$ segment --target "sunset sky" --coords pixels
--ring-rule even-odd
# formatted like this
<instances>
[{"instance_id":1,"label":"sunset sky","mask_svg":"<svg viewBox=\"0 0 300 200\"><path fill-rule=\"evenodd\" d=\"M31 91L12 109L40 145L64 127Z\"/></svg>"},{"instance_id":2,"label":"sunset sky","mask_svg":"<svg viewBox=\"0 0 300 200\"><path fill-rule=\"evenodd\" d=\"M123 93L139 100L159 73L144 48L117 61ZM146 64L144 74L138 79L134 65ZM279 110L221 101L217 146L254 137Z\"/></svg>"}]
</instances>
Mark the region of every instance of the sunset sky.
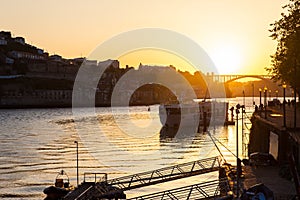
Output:
<instances>
[{"instance_id":1,"label":"sunset sky","mask_svg":"<svg viewBox=\"0 0 300 200\"><path fill-rule=\"evenodd\" d=\"M135 29L152 27L172 30L185 35L196 42L205 50L215 63L221 74L242 74L246 73L255 74L266 74L264 68L270 66L270 55L275 52L276 44L269 36L270 24L279 19L282 8L288 1L284 0L194 0L187 1L181 0L154 0L150 1L140 0L88 0L84 1L70 0L45 0L41 1L35 0L1 0L1 30L10 31L16 36L22 36L26 38L27 42L39 47L52 54L56 53L68 58L83 56L87 57L98 45L115 35ZM119 57L122 66L127 65L136 66L141 62L145 64L168 65L172 64L177 67L186 67L187 63L178 57L165 52L144 50Z\"/></svg>"}]
</instances>

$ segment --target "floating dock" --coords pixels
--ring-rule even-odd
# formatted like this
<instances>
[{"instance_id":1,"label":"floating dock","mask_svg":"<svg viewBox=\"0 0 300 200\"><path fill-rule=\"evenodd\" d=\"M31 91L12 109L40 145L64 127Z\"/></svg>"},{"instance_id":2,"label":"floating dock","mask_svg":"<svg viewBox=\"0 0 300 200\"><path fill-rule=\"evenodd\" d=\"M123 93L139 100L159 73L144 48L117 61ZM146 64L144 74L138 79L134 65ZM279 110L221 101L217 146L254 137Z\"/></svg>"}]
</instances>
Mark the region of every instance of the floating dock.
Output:
<instances>
[{"instance_id":1,"label":"floating dock","mask_svg":"<svg viewBox=\"0 0 300 200\"><path fill-rule=\"evenodd\" d=\"M109 180L103 180L99 182L88 182L86 180L73 191L67 194L64 198L64 200L90 200L107 198L108 199L126 199L125 191L166 182L179 179L212 172L220 170L222 163L221 157L213 157L195 161L158 169L151 171L139 173ZM220 180L188 186L181 188L175 189L160 193L155 193L147 196L134 198L132 199L152 199L151 195L164 197L167 193L170 195L181 196L187 194L185 198L196 195L197 191L201 193L198 199L202 199L201 196L205 197L205 199L213 198L224 194L225 196L229 191L229 186L228 181L224 179L220 179ZM96 173L95 175L95 181L96 179ZM175 199L170 197L169 199ZM161 198L164 199L168 199L168 198Z\"/></svg>"}]
</instances>

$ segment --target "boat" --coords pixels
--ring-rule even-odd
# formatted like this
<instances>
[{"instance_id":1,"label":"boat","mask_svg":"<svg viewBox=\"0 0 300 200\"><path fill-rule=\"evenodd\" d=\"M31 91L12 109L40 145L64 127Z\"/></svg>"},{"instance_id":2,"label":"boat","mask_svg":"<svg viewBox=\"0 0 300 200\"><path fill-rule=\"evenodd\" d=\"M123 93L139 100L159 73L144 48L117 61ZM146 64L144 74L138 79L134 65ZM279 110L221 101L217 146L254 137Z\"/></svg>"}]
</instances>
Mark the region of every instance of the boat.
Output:
<instances>
[{"instance_id":1,"label":"boat","mask_svg":"<svg viewBox=\"0 0 300 200\"><path fill-rule=\"evenodd\" d=\"M228 102L221 102L214 100L205 100L201 101L194 101L186 103L173 103L161 104L159 107L159 111L160 121L163 125L163 128L168 129L181 129L192 128L192 130L198 131L202 129L206 129L209 126L216 126L225 125L228 120Z\"/></svg>"},{"instance_id":2,"label":"boat","mask_svg":"<svg viewBox=\"0 0 300 200\"><path fill-rule=\"evenodd\" d=\"M69 180L69 178L67 174L64 170L61 170L57 175L56 177L54 186L50 186L44 189L43 193L47 195L47 197L43 200L56 200L60 199L70 192L70 191L74 189L74 187L70 185Z\"/></svg>"}]
</instances>

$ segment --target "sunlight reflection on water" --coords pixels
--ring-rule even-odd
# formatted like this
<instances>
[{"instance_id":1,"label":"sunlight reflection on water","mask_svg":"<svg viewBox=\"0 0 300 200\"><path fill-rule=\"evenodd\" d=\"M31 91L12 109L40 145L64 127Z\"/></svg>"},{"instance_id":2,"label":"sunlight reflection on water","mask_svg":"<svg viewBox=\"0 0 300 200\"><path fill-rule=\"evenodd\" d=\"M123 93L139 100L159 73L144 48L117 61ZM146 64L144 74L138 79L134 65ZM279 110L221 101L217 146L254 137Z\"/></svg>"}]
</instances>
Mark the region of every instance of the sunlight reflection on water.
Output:
<instances>
[{"instance_id":1,"label":"sunlight reflection on water","mask_svg":"<svg viewBox=\"0 0 300 200\"><path fill-rule=\"evenodd\" d=\"M81 175L85 172L104 172L109 173L109 178L112 178L176 164L219 155L210 138L207 134L198 133L192 138L161 139L159 135L161 124L156 124L155 129L143 132L135 132L130 128L131 133L127 135L128 118L121 112L117 115L125 131L116 126L109 108L96 108L97 117L87 117L77 122L80 126L74 123L71 109L32 109L0 110L0 144L1 148L0 155L0 198L40 199L44 197L42 192L45 187L52 185L58 172L63 169L69 174L71 184L76 185L76 148L74 141L79 140L79 162ZM164 190L211 179L217 177L217 172L192 178L186 179L169 184L148 187L127 192L128 196ZM149 113L146 106L130 107L130 118L131 122L142 128L147 126L151 120L159 121L158 106L151 106L151 112ZM235 153L235 126L229 126L228 128L218 127L211 133ZM223 146L219 147L228 161L234 163L235 159ZM83 129L85 135L80 134L80 137L91 138L82 143L77 133L78 127ZM95 121L101 126L101 131L105 134L98 134L94 128ZM232 105L241 99L231 99ZM252 103L252 97L246 100ZM109 141L109 144L104 144L104 141Z\"/></svg>"}]
</instances>

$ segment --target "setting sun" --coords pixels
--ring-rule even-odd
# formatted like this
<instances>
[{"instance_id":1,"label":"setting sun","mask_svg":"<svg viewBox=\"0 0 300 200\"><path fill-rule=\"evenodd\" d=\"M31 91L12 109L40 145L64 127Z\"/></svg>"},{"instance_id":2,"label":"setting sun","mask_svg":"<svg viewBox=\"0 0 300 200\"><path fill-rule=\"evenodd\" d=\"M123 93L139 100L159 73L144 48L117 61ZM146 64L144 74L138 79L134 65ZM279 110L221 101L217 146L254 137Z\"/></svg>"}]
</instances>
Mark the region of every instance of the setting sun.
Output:
<instances>
[{"instance_id":1,"label":"setting sun","mask_svg":"<svg viewBox=\"0 0 300 200\"><path fill-rule=\"evenodd\" d=\"M214 49L210 55L209 53L209 55L215 64L219 74L235 74L239 73L239 69L243 66L241 66L242 62L242 57L241 53L238 48L232 45L228 44L226 45L221 45Z\"/></svg>"}]
</instances>

